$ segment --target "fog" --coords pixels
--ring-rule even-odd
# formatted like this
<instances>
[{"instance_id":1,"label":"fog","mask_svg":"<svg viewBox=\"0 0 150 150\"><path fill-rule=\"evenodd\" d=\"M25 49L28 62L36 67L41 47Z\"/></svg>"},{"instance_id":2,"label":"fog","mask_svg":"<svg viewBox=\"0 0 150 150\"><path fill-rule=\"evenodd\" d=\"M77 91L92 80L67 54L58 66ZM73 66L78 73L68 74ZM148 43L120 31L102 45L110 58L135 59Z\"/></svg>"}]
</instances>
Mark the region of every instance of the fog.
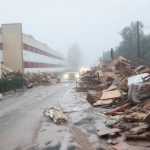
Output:
<instances>
[{"instance_id":1,"label":"fog","mask_svg":"<svg viewBox=\"0 0 150 150\"><path fill-rule=\"evenodd\" d=\"M60 52L65 56L66 56L70 45L77 42L80 47L83 59L82 60L82 64L88 66L89 66L97 62L98 57L102 55L103 51L106 51L117 46L121 40L119 33L121 29L129 25L133 21L142 21L146 26L150 26L150 16L149 18L150 10L149 8L150 4L150 0L11 0L0 0L0 24L9 23L14 23L18 22L23 24L23 32L27 34L31 34L36 39L41 41L45 43L52 48ZM145 32L150 32L150 28L145 28Z\"/></svg>"}]
</instances>

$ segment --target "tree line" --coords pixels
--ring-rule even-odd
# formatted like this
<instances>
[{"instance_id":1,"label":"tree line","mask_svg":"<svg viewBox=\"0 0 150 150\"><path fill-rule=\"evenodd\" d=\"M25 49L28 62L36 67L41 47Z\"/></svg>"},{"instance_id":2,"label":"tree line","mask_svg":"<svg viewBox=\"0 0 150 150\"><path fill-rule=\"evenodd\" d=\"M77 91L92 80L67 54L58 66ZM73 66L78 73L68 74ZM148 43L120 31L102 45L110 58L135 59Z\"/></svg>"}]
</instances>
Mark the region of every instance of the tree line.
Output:
<instances>
[{"instance_id":1,"label":"tree line","mask_svg":"<svg viewBox=\"0 0 150 150\"><path fill-rule=\"evenodd\" d=\"M138 57L138 41L137 22L131 22L130 26L125 27L121 30L120 34L122 38L122 40L119 44L114 50L114 57L122 56L130 60L136 60ZM144 30L144 24L142 22L138 22L139 26L139 33L140 53L140 57L138 58L142 59L144 63L150 64L150 34L144 34L143 28ZM102 60L106 60L107 61L111 60L111 52L109 51L105 51L102 56Z\"/></svg>"}]
</instances>

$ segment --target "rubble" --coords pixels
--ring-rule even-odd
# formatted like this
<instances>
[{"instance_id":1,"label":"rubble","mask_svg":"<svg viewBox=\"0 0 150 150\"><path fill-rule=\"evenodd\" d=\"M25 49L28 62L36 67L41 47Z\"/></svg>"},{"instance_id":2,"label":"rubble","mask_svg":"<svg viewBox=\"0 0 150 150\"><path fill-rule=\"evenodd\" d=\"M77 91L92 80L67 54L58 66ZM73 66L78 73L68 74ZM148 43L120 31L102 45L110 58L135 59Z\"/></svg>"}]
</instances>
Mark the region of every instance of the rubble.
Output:
<instances>
[{"instance_id":1,"label":"rubble","mask_svg":"<svg viewBox=\"0 0 150 150\"><path fill-rule=\"evenodd\" d=\"M1 72L0 87L0 91L1 93L5 93L13 90L22 89L25 87L29 89L35 87L33 86L42 85L52 85L60 82L60 79L58 77L58 73L45 73L47 72L39 73L21 73L20 71L16 72L7 66L3 64L1 64Z\"/></svg>"},{"instance_id":2,"label":"rubble","mask_svg":"<svg viewBox=\"0 0 150 150\"><path fill-rule=\"evenodd\" d=\"M119 90L114 90L110 91L103 91L102 95L100 99L103 100L109 99L113 99L121 97L121 94Z\"/></svg>"},{"instance_id":3,"label":"rubble","mask_svg":"<svg viewBox=\"0 0 150 150\"><path fill-rule=\"evenodd\" d=\"M31 74L24 74L25 79L26 81L26 85L28 85L32 84L32 86L43 85L50 85L55 84L59 82L59 79L55 76L50 75L52 74L44 73L40 74L32 73L33 74L29 73Z\"/></svg>"},{"instance_id":4,"label":"rubble","mask_svg":"<svg viewBox=\"0 0 150 150\"><path fill-rule=\"evenodd\" d=\"M58 108L50 107L46 107L48 108L44 109L43 114L44 112L44 116L49 117L57 124L66 123L67 122L67 118Z\"/></svg>"},{"instance_id":5,"label":"rubble","mask_svg":"<svg viewBox=\"0 0 150 150\"><path fill-rule=\"evenodd\" d=\"M129 141L133 141L140 140L138 141L150 140L150 67L143 64L138 60L135 62L130 61L120 56L110 62L101 64L101 66L93 69L81 75L80 81L78 85L81 92L83 88L86 88L88 102L94 107L101 107L98 109L107 108L105 113L108 117L108 119L105 123L107 127L110 127L110 129L107 128L97 133L99 136L106 135L111 135L112 132L122 132L121 136L125 136L123 142L130 150L132 146L128 144ZM123 149L123 147L117 144L113 147L116 149ZM109 137L109 141L113 141L115 137L111 137L107 136ZM141 149L145 149L144 144ZM117 137L121 135L116 135Z\"/></svg>"},{"instance_id":6,"label":"rubble","mask_svg":"<svg viewBox=\"0 0 150 150\"><path fill-rule=\"evenodd\" d=\"M29 89L35 87L33 86L42 85L51 85L56 84L60 82L60 79L55 75L49 74L51 73L37 73L39 74L33 73L24 73L26 74L19 72L15 72L4 65L2 65L2 78L0 80L0 91L1 93L5 93L10 91L14 91L18 89L22 89L26 87L27 88Z\"/></svg>"}]
</instances>

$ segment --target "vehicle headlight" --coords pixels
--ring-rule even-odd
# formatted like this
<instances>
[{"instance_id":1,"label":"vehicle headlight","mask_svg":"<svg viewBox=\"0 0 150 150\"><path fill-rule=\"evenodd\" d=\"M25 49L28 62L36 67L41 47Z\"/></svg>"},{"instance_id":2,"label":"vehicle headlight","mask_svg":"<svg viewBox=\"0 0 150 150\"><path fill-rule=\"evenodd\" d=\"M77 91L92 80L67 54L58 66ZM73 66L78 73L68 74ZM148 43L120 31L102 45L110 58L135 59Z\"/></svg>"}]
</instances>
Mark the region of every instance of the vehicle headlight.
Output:
<instances>
[{"instance_id":1,"label":"vehicle headlight","mask_svg":"<svg viewBox=\"0 0 150 150\"><path fill-rule=\"evenodd\" d=\"M66 73L64 76L64 79L68 79L69 77L68 73L67 75Z\"/></svg>"},{"instance_id":2,"label":"vehicle headlight","mask_svg":"<svg viewBox=\"0 0 150 150\"><path fill-rule=\"evenodd\" d=\"M76 73L75 75L75 79L76 77L77 79L80 77L79 73Z\"/></svg>"}]
</instances>

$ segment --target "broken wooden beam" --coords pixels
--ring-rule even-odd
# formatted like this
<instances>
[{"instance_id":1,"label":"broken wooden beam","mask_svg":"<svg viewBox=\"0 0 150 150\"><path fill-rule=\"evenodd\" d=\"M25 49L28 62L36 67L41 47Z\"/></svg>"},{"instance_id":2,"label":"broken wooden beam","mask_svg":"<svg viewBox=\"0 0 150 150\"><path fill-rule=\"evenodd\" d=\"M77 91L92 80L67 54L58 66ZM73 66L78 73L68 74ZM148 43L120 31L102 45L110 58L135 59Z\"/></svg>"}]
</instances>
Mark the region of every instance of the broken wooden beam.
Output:
<instances>
[{"instance_id":1,"label":"broken wooden beam","mask_svg":"<svg viewBox=\"0 0 150 150\"><path fill-rule=\"evenodd\" d=\"M150 141L150 135L149 134L141 135L129 135L131 134L125 136L126 138L126 140L143 140Z\"/></svg>"},{"instance_id":2,"label":"broken wooden beam","mask_svg":"<svg viewBox=\"0 0 150 150\"><path fill-rule=\"evenodd\" d=\"M110 111L105 114L109 115L113 115L117 112L123 111L131 106L131 104L129 103L127 103L123 105L111 110L112 111Z\"/></svg>"}]
</instances>

